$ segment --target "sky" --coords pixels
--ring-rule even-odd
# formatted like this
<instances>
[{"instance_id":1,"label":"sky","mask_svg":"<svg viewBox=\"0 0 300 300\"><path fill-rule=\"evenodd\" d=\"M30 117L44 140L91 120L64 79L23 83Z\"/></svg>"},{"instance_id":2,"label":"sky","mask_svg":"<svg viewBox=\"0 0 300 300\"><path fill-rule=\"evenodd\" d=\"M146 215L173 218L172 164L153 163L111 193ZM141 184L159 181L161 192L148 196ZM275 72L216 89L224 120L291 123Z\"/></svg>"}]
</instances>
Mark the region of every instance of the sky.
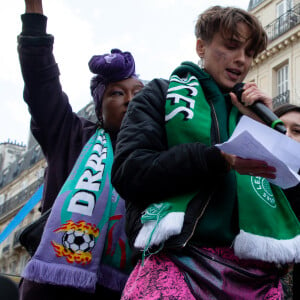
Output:
<instances>
[{"instance_id":1,"label":"sky","mask_svg":"<svg viewBox=\"0 0 300 300\"><path fill-rule=\"evenodd\" d=\"M249 0L207 0L125 0L43 0L44 13L48 18L47 32L55 36L54 54L61 73L60 78L63 89L67 94L73 110L77 112L91 101L89 86L92 75L88 68L88 62L92 55L109 53L112 48L118 48L124 51L129 51L133 54L136 64L136 70L141 79L148 80L155 78L168 78L173 69L183 61L189 60L198 63L195 48L194 26L198 15L207 8L214 5L233 6L248 9ZM23 100L23 82L20 70L17 52L17 36L21 31L21 23L20 16L25 10L24 0L9 0L2 6L0 14L0 35L2 40L0 50L0 144L8 141L27 144L29 132L30 115L27 107Z\"/></svg>"}]
</instances>

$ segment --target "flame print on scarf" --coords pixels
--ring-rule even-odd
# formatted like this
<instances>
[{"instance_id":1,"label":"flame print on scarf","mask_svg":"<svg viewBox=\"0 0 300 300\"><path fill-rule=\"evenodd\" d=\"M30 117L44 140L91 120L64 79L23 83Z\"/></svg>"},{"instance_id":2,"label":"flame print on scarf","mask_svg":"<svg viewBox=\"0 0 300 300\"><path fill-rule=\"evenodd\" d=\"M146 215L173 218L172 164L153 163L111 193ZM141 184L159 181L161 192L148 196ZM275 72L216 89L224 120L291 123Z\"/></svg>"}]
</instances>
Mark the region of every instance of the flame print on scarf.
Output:
<instances>
[{"instance_id":1,"label":"flame print on scarf","mask_svg":"<svg viewBox=\"0 0 300 300\"><path fill-rule=\"evenodd\" d=\"M62 244L55 243L54 241L51 242L57 257L65 257L68 263L75 263L83 265L89 264L92 259L92 254L91 252L95 245L97 236L99 235L99 229L94 225L90 223L86 223L83 221L79 221L75 223L71 220L62 225L53 232L64 232L62 239Z\"/></svg>"}]
</instances>

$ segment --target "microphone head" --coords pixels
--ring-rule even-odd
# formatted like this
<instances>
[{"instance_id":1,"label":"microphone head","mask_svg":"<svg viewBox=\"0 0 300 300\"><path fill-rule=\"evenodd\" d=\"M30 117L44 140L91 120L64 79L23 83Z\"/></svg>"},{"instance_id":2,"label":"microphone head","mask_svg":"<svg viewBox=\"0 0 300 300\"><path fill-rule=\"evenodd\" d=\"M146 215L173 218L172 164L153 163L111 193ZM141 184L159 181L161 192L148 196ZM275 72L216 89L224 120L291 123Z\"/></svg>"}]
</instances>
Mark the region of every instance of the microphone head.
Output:
<instances>
[{"instance_id":1,"label":"microphone head","mask_svg":"<svg viewBox=\"0 0 300 300\"><path fill-rule=\"evenodd\" d=\"M244 83L237 83L237 85L236 83L232 89L232 92L236 95L239 101L241 102L241 100L242 94L244 90L243 89Z\"/></svg>"}]
</instances>

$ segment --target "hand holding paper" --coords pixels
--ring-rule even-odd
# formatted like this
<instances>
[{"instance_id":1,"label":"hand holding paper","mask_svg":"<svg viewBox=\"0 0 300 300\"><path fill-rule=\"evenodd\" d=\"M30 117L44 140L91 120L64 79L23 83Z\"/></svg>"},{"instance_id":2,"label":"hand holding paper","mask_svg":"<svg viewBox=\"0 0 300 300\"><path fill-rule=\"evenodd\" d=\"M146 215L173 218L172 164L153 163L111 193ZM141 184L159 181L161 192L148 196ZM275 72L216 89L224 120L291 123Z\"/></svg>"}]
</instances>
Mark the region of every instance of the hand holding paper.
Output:
<instances>
[{"instance_id":1,"label":"hand holding paper","mask_svg":"<svg viewBox=\"0 0 300 300\"><path fill-rule=\"evenodd\" d=\"M246 116L243 116L237 126L230 139L226 143L215 145L226 153L233 154L242 158L261 160L266 162L271 166L275 167L277 171L275 179L268 179L268 181L285 189L297 185L300 181L300 177L297 173L300 166L300 144L292 139Z\"/></svg>"}]
</instances>

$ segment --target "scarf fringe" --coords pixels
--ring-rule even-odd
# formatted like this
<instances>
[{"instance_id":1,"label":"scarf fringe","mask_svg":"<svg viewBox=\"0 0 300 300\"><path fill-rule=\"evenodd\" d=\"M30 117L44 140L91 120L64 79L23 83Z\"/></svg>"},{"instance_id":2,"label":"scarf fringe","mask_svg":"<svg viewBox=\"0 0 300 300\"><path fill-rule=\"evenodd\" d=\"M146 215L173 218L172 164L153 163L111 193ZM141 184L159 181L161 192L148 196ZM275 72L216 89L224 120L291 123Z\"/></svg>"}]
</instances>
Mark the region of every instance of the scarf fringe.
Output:
<instances>
[{"instance_id":1,"label":"scarf fringe","mask_svg":"<svg viewBox=\"0 0 300 300\"><path fill-rule=\"evenodd\" d=\"M76 269L73 267L69 267L64 265L56 264L52 262L45 262L35 259L31 259L28 263L26 267L23 272L22 277L35 282L57 285L59 281L59 285L74 287L78 288L80 290L91 293L95 291L96 287L97 279L97 275L94 273L80 269Z\"/></svg>"},{"instance_id":2,"label":"scarf fringe","mask_svg":"<svg viewBox=\"0 0 300 300\"><path fill-rule=\"evenodd\" d=\"M171 236L179 234L181 232L183 225L185 213L183 212L170 212L164 217L159 221L149 221L143 224L143 226L139 232L135 240L134 247L139 249L143 249L148 248L155 245L159 245L165 241Z\"/></svg>"},{"instance_id":3,"label":"scarf fringe","mask_svg":"<svg viewBox=\"0 0 300 300\"><path fill-rule=\"evenodd\" d=\"M251 259L260 260L268 262L280 263L284 264L287 263L300 262L300 234L291 239L281 240L276 239L269 237L260 236L250 233L241 230L237 236L234 241L234 249L235 255L242 259Z\"/></svg>"}]
</instances>

